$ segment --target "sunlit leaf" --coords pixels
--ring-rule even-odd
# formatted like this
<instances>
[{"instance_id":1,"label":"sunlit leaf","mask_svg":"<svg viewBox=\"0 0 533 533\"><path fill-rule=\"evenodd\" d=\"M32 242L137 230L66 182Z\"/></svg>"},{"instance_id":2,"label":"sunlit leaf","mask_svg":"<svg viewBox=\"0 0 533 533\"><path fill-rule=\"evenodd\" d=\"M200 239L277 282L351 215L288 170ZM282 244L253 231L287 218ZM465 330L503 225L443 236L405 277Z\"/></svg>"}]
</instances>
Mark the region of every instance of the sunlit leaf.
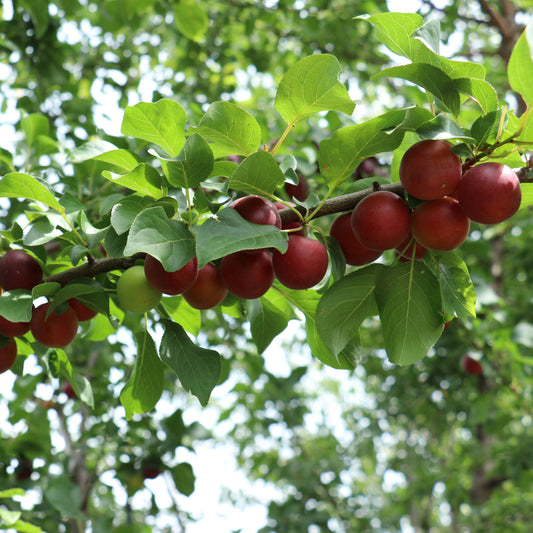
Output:
<instances>
[{"instance_id":1,"label":"sunlit leaf","mask_svg":"<svg viewBox=\"0 0 533 533\"><path fill-rule=\"evenodd\" d=\"M293 124L306 117L322 111L338 111L349 115L353 112L355 105L351 99L346 88L338 79L341 68L339 62L334 56L326 54L317 54L303 58L290 68L283 77L278 87L275 103L276 108L285 121L289 124Z\"/></svg>"},{"instance_id":2,"label":"sunlit leaf","mask_svg":"<svg viewBox=\"0 0 533 533\"><path fill-rule=\"evenodd\" d=\"M164 149L172 157L178 156L185 141L186 113L180 104L172 100L162 99L154 103L141 102L133 106L126 107L121 129L122 134L138 138L157 145Z\"/></svg>"}]
</instances>

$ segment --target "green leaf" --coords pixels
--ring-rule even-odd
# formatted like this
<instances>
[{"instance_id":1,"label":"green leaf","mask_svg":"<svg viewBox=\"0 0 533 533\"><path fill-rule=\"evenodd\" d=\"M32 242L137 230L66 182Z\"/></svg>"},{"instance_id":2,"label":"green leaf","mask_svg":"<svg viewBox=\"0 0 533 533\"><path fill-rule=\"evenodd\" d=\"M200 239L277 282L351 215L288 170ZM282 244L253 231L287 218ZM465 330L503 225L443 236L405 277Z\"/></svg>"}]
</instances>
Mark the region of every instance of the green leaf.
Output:
<instances>
[{"instance_id":1,"label":"green leaf","mask_svg":"<svg viewBox=\"0 0 533 533\"><path fill-rule=\"evenodd\" d=\"M203 38L209 26L209 19L207 14L204 10L203 5L195 0L179 0L174 7L174 11L176 26L181 33L193 41L200 42Z\"/></svg>"},{"instance_id":2,"label":"green leaf","mask_svg":"<svg viewBox=\"0 0 533 533\"><path fill-rule=\"evenodd\" d=\"M51 365L55 366L57 374L62 376L72 384L78 398L87 405L92 408L94 407L94 401L92 389L90 383L86 377L74 372L74 370L64 350L56 349L50 360Z\"/></svg>"},{"instance_id":3,"label":"green leaf","mask_svg":"<svg viewBox=\"0 0 533 533\"><path fill-rule=\"evenodd\" d=\"M125 174L134 170L142 161L137 155L127 150L121 149L112 150L96 156L91 160L102 163L106 170L120 174Z\"/></svg>"},{"instance_id":4,"label":"green leaf","mask_svg":"<svg viewBox=\"0 0 533 533\"><path fill-rule=\"evenodd\" d=\"M522 199L521 198L520 210L526 210L529 206L533 205L533 184L529 183L521 183ZM0 314L3 314L1 309Z\"/></svg>"},{"instance_id":5,"label":"green leaf","mask_svg":"<svg viewBox=\"0 0 533 533\"><path fill-rule=\"evenodd\" d=\"M19 520L13 524L12 527L17 531L21 533L46 533L41 528L32 524L22 520Z\"/></svg>"},{"instance_id":6,"label":"green leaf","mask_svg":"<svg viewBox=\"0 0 533 533\"><path fill-rule=\"evenodd\" d=\"M105 291L103 286L95 280L88 278L79 278L74 281L66 285L55 293L49 309L50 313L59 305L69 299L73 298L104 315L109 315L109 297Z\"/></svg>"},{"instance_id":7,"label":"green leaf","mask_svg":"<svg viewBox=\"0 0 533 533\"><path fill-rule=\"evenodd\" d=\"M198 228L197 241L196 245L199 267L203 266L208 262L238 251L273 247L284 253L288 246L288 235L273 225L266 225L254 224L243 219L238 212L231 208L227 208L219 211L216 218L210 218Z\"/></svg>"},{"instance_id":8,"label":"green leaf","mask_svg":"<svg viewBox=\"0 0 533 533\"><path fill-rule=\"evenodd\" d=\"M22 513L19 511L11 511L7 509L2 506L0 509L0 526L6 525L7 526L11 526L18 521Z\"/></svg>"},{"instance_id":9,"label":"green leaf","mask_svg":"<svg viewBox=\"0 0 533 533\"><path fill-rule=\"evenodd\" d=\"M266 196L272 194L275 188L284 183L285 177L278 164L270 152L262 151L258 151L249 156L239 165L229 181L228 188L248 193Z\"/></svg>"},{"instance_id":10,"label":"green leaf","mask_svg":"<svg viewBox=\"0 0 533 533\"><path fill-rule=\"evenodd\" d=\"M323 342L318 333L316 322L317 307L321 296L317 291L309 290L291 290L276 282L275 289L294 307L300 311L305 315L305 324L306 340L313 355L323 363L337 369L353 369L357 365L359 354L357 348L357 343L349 346L342 352L336 356L332 354Z\"/></svg>"},{"instance_id":11,"label":"green leaf","mask_svg":"<svg viewBox=\"0 0 533 533\"><path fill-rule=\"evenodd\" d=\"M214 165L214 160L213 153L210 147L200 135L195 133L187 139L184 145L183 150L177 160L170 160L159 158L165 175L172 186L186 188L195 187L199 186L201 182L209 177Z\"/></svg>"},{"instance_id":12,"label":"green leaf","mask_svg":"<svg viewBox=\"0 0 533 533\"><path fill-rule=\"evenodd\" d=\"M187 496L191 495L194 491L195 485L195 476L192 467L189 463L182 462L178 464L170 470L177 489L181 493Z\"/></svg>"},{"instance_id":13,"label":"green leaf","mask_svg":"<svg viewBox=\"0 0 533 533\"><path fill-rule=\"evenodd\" d=\"M366 20L374 26L376 37L392 51L409 59L414 62L430 64L439 69L452 78L468 78L485 79L485 68L481 64L465 61L452 60L439 55L436 51L438 48L436 40L436 27L430 26L437 23L430 22L423 25L424 20L420 15L413 13L402 13L390 12L367 16L357 17Z\"/></svg>"},{"instance_id":14,"label":"green leaf","mask_svg":"<svg viewBox=\"0 0 533 533\"><path fill-rule=\"evenodd\" d=\"M180 152L185 141L186 114L181 105L171 99L162 99L155 103L141 102L133 106L127 106L124 116L121 129L122 134L131 136L157 145L164 149L170 157L176 157Z\"/></svg>"},{"instance_id":15,"label":"green leaf","mask_svg":"<svg viewBox=\"0 0 533 533\"><path fill-rule=\"evenodd\" d=\"M83 162L97 157L105 153L118 150L115 145L107 141L98 139L100 140L90 141L71 151L68 159L74 164Z\"/></svg>"},{"instance_id":16,"label":"green leaf","mask_svg":"<svg viewBox=\"0 0 533 533\"><path fill-rule=\"evenodd\" d=\"M216 159L230 155L247 155L258 150L261 142L261 128L256 120L248 111L233 103L220 101L212 103L196 127L189 130L199 134L211 144L211 148Z\"/></svg>"},{"instance_id":17,"label":"green leaf","mask_svg":"<svg viewBox=\"0 0 533 533\"><path fill-rule=\"evenodd\" d=\"M440 23L437 19L431 19L413 32L413 37L423 42L426 46L437 54L439 53L441 40Z\"/></svg>"},{"instance_id":18,"label":"green leaf","mask_svg":"<svg viewBox=\"0 0 533 533\"><path fill-rule=\"evenodd\" d=\"M421 43L410 37L417 29L423 25L424 20L420 15L412 13L403 13L391 12L389 13L381 13L370 16L365 15L358 18L368 21L375 27L375 35L378 40L390 49L393 53L412 59L421 45Z\"/></svg>"},{"instance_id":19,"label":"green leaf","mask_svg":"<svg viewBox=\"0 0 533 533\"><path fill-rule=\"evenodd\" d=\"M278 292L274 290L270 290L260 298L248 301L247 315L250 323L252 338L257 347L259 353L263 352L277 335L286 329L291 315L291 309L286 299Z\"/></svg>"},{"instance_id":20,"label":"green leaf","mask_svg":"<svg viewBox=\"0 0 533 533\"><path fill-rule=\"evenodd\" d=\"M177 271L195 256L195 245L194 238L184 223L173 219L169 219L167 214L162 206L154 206L143 210L134 220L129 232L124 254L130 256L140 252L148 253L160 261L168 272Z\"/></svg>"},{"instance_id":21,"label":"green leaf","mask_svg":"<svg viewBox=\"0 0 533 533\"><path fill-rule=\"evenodd\" d=\"M160 399L163 388L164 380L164 375L163 366L158 356L155 344L148 332L143 331L136 334L135 338L137 349L134 368L129 380L122 390L120 396L120 400L126 411L126 417L129 421L135 414L143 414L152 410Z\"/></svg>"},{"instance_id":22,"label":"green leaf","mask_svg":"<svg viewBox=\"0 0 533 533\"><path fill-rule=\"evenodd\" d=\"M25 494L25 492L23 489L19 488L15 488L13 489L1 490L0 493L0 498L12 498L15 496L22 496L22 498Z\"/></svg>"},{"instance_id":23,"label":"green leaf","mask_svg":"<svg viewBox=\"0 0 533 533\"><path fill-rule=\"evenodd\" d=\"M496 110L498 106L498 96L496 91L492 85L485 80L470 78L460 78L454 79L454 83L458 91L468 96L478 103L478 104L484 113L488 113Z\"/></svg>"},{"instance_id":24,"label":"green leaf","mask_svg":"<svg viewBox=\"0 0 533 533\"><path fill-rule=\"evenodd\" d=\"M324 140L320 143L319 156L320 171L330 186L338 184L350 177L359 164L367 157L383 152L391 151L400 145L405 131L396 128L406 119L406 110L398 110L386 113L363 123L342 128L336 131L332 137Z\"/></svg>"},{"instance_id":25,"label":"green leaf","mask_svg":"<svg viewBox=\"0 0 533 533\"><path fill-rule=\"evenodd\" d=\"M321 338L330 351L335 355L339 354L357 334L359 328L365 319L377 315L378 311L375 296L377 279L386 267L380 264L373 264L363 268L359 269L347 275L332 285L322 297L318 305L316 319L317 328Z\"/></svg>"},{"instance_id":26,"label":"green leaf","mask_svg":"<svg viewBox=\"0 0 533 533\"><path fill-rule=\"evenodd\" d=\"M420 137L426 139L441 139L443 140L458 139L467 142L475 140L468 135L466 135L459 125L446 114L440 113L430 121L426 122L419 127L416 130Z\"/></svg>"},{"instance_id":27,"label":"green leaf","mask_svg":"<svg viewBox=\"0 0 533 533\"><path fill-rule=\"evenodd\" d=\"M156 169L150 165L142 163L137 166L129 173L121 176L107 171L102 172L103 177L114 183L130 189L136 192L158 199L166 195L166 190L162 177Z\"/></svg>"},{"instance_id":28,"label":"green leaf","mask_svg":"<svg viewBox=\"0 0 533 533\"><path fill-rule=\"evenodd\" d=\"M444 253L432 252L426 256L426 262L435 276L439 281L442 295L443 309L446 314L459 317L476 317L476 293L465 262L459 256L452 252Z\"/></svg>"},{"instance_id":29,"label":"green leaf","mask_svg":"<svg viewBox=\"0 0 533 533\"><path fill-rule=\"evenodd\" d=\"M489 113L477 119L471 126L471 135L475 140L479 148L483 148L488 145L496 142L498 135L499 135L502 121L502 115L506 113L506 108L503 108ZM506 117L503 117L503 124L507 123Z\"/></svg>"},{"instance_id":30,"label":"green leaf","mask_svg":"<svg viewBox=\"0 0 533 533\"><path fill-rule=\"evenodd\" d=\"M457 115L460 109L460 99L459 92L455 85L454 80L439 68L427 63L414 63L381 70L378 74L372 77L372 79L378 79L384 77L392 77L404 79L413 83L423 88L435 96L443 106L445 110Z\"/></svg>"},{"instance_id":31,"label":"green leaf","mask_svg":"<svg viewBox=\"0 0 533 533\"><path fill-rule=\"evenodd\" d=\"M221 355L216 351L202 348L193 343L185 331L180 325L164 319L164 333L161 341L160 350L160 357L178 377L184 389L196 396L199 400L202 406L206 406L213 388L217 385L221 371Z\"/></svg>"},{"instance_id":32,"label":"green leaf","mask_svg":"<svg viewBox=\"0 0 533 533\"><path fill-rule=\"evenodd\" d=\"M520 127L521 127L521 134L517 137L517 141L519 141L531 143L533 138L533 112L530 111L523 115L522 120Z\"/></svg>"},{"instance_id":33,"label":"green leaf","mask_svg":"<svg viewBox=\"0 0 533 533\"><path fill-rule=\"evenodd\" d=\"M60 283L54 282L44 282L32 288L32 295L34 299L44 296L49 297L54 295L61 287Z\"/></svg>"},{"instance_id":34,"label":"green leaf","mask_svg":"<svg viewBox=\"0 0 533 533\"><path fill-rule=\"evenodd\" d=\"M50 133L50 123L47 117L38 113L33 113L22 118L20 122L21 129L24 131L26 143L30 149L34 149L38 138L41 136L49 137Z\"/></svg>"},{"instance_id":35,"label":"green leaf","mask_svg":"<svg viewBox=\"0 0 533 533\"><path fill-rule=\"evenodd\" d=\"M136 216L145 209L153 205L153 198L149 197L132 194L115 203L111 211L111 224L118 235L125 233L130 229Z\"/></svg>"},{"instance_id":36,"label":"green leaf","mask_svg":"<svg viewBox=\"0 0 533 533\"><path fill-rule=\"evenodd\" d=\"M440 288L436 278L425 265L417 261L400 264L386 268L378 278L375 293L381 322L385 348L391 362L400 366L413 364L423 358L438 339L442 332L442 302Z\"/></svg>"},{"instance_id":37,"label":"green leaf","mask_svg":"<svg viewBox=\"0 0 533 533\"><path fill-rule=\"evenodd\" d=\"M29 291L22 289L16 289L11 291L2 293L0 300L0 315L13 322L27 322L31 321L33 297Z\"/></svg>"},{"instance_id":38,"label":"green leaf","mask_svg":"<svg viewBox=\"0 0 533 533\"><path fill-rule=\"evenodd\" d=\"M162 299L161 304L170 316L172 320L178 323L188 332L195 336L199 334L201 330L201 311L192 307L180 296L174 297L166 297Z\"/></svg>"},{"instance_id":39,"label":"green leaf","mask_svg":"<svg viewBox=\"0 0 533 533\"><path fill-rule=\"evenodd\" d=\"M81 511L82 498L80 488L72 482L66 474L61 476L49 478L48 484L45 490L43 490L44 496L51 505L65 517L83 519L84 515Z\"/></svg>"},{"instance_id":40,"label":"green leaf","mask_svg":"<svg viewBox=\"0 0 533 533\"><path fill-rule=\"evenodd\" d=\"M338 79L341 68L339 62L334 56L326 54L315 54L301 59L287 71L281 80L276 94L275 107L283 118L289 124L294 124L306 117L313 115L321 111L337 111L351 115L356 105L351 99L346 88Z\"/></svg>"},{"instance_id":41,"label":"green leaf","mask_svg":"<svg viewBox=\"0 0 533 533\"><path fill-rule=\"evenodd\" d=\"M518 40L511 54L507 69L508 78L512 89L520 94L528 107L533 106L533 85L531 81L533 78L533 23L529 23Z\"/></svg>"},{"instance_id":42,"label":"green leaf","mask_svg":"<svg viewBox=\"0 0 533 533\"><path fill-rule=\"evenodd\" d=\"M16 172L5 174L0 180L0 197L13 198L22 198L37 201L55 210L60 213L64 213L64 209L56 199L54 194L43 184L37 179L27 174Z\"/></svg>"}]
</instances>

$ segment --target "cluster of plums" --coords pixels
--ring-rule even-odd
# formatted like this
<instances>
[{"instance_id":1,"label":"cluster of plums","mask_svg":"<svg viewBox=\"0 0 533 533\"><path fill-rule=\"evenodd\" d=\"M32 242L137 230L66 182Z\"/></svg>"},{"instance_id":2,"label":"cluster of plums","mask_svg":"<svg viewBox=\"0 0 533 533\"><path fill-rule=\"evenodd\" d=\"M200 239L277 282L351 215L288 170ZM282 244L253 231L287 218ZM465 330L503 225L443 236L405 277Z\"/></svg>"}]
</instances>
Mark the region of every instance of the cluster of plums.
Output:
<instances>
[{"instance_id":1,"label":"cluster of plums","mask_svg":"<svg viewBox=\"0 0 533 533\"><path fill-rule=\"evenodd\" d=\"M508 219L518 210L521 202L521 191L519 179L515 172L507 166L496 162L486 162L475 165L464 173L460 157L452 151L452 144L441 140L423 140L410 147L403 156L400 165L400 181L409 196L409 203L402 197L389 191L382 190L371 193L356 205L352 212L339 215L332 223L330 234L338 240L348 264L359 266L374 261L386 250L396 249L403 260L420 259L428 249L440 251L450 251L461 245L468 235L471 221L483 224L496 224Z\"/></svg>"},{"instance_id":2,"label":"cluster of plums","mask_svg":"<svg viewBox=\"0 0 533 533\"><path fill-rule=\"evenodd\" d=\"M27 322L13 322L0 315L0 373L4 372L12 367L17 355L17 346L14 337L20 337L31 331L36 341L44 346L54 348L64 347L72 342L77 334L79 321L89 320L95 316L96 312L75 299L71 299L49 312L50 303L46 302L32 309L31 321ZM14 249L5 253L0 259L0 287L6 291L21 289L31 290L43 281L43 271L37 260L23 250Z\"/></svg>"},{"instance_id":3,"label":"cluster of plums","mask_svg":"<svg viewBox=\"0 0 533 533\"><path fill-rule=\"evenodd\" d=\"M409 200L388 190L377 190L364 197L352 211L340 214L331 222L330 233L338 242L348 265L361 266L376 260L387 250L397 250L401 260L421 259L428 249L442 251L452 250L461 245L468 235L471 220L482 224L495 224L510 218L519 208L521 200L520 184L516 173L505 165L493 162L479 163L464 172L460 157L453 152L451 143L440 140L424 140L415 144L405 152L400 165L400 179ZM136 265L123 272L117 282L117 300L124 310L143 313L155 307L164 295L181 295L195 309L209 309L219 305L229 293L243 299L255 299L266 293L276 280L289 289L300 290L311 288L321 282L327 272L329 259L327 249L322 242L308 236L305 227L296 222L283 224L278 210L287 207L256 195L248 195L235 200L229 205L250 223L272 225L288 232L288 247L285 253L269 249L242 250L223 257L217 265L207 263L199 269L196 256L174 273L166 271L159 260L147 254L143 265ZM30 322L11 322L0 315L0 373L10 368L15 361L17 350L14 338L31 331L36 341L47 347L65 347L76 337L79 321L90 320L97 313L74 298L49 311L50 302L34 307ZM39 264L32 256L21 250L10 250L0 258L0 285L4 290L31 289L43 281L43 273ZM304 179L288 191L288 195L302 200L308 193Z\"/></svg>"},{"instance_id":4,"label":"cluster of plums","mask_svg":"<svg viewBox=\"0 0 533 533\"><path fill-rule=\"evenodd\" d=\"M117 284L117 296L122 308L137 312L144 312L154 307L160 301L162 294L171 295L181 294L192 307L199 309L210 309L221 303L229 292L239 298L246 299L258 298L267 292L277 278L286 287L297 290L311 288L322 280L328 268L329 257L324 243L305 236L305 229L298 223L282 224L279 210L286 206L281 203L274 203L260 196L248 195L235 200L230 206L238 212L244 220L257 224L273 225L281 229L290 229L287 251L283 254L278 251L263 248L238 251L223 257L217 266L209 262L199 269L196 256L177 271L167 273L160 261L149 255L145 259L144 266L134 266L123 273Z\"/></svg>"}]
</instances>

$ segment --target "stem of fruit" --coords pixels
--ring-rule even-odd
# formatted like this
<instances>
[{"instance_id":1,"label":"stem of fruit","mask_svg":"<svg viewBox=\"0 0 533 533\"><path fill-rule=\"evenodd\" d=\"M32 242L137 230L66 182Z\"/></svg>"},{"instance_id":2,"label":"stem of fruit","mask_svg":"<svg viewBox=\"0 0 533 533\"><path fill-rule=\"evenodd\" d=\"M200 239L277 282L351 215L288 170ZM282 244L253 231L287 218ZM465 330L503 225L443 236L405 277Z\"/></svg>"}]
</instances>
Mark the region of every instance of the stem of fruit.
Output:
<instances>
[{"instance_id":1,"label":"stem of fruit","mask_svg":"<svg viewBox=\"0 0 533 533\"><path fill-rule=\"evenodd\" d=\"M66 222L76 236L84 247L88 248L88 244L83 238L74 226L69 220L67 216L66 216L64 212L62 212L61 215L62 217Z\"/></svg>"}]
</instances>

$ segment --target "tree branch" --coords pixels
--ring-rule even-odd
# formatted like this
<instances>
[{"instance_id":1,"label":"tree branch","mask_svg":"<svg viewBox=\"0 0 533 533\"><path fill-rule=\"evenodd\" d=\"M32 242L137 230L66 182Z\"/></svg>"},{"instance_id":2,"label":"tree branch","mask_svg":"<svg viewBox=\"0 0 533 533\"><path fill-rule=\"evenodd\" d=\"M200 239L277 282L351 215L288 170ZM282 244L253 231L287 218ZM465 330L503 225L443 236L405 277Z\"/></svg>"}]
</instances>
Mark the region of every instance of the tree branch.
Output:
<instances>
[{"instance_id":1,"label":"tree branch","mask_svg":"<svg viewBox=\"0 0 533 533\"><path fill-rule=\"evenodd\" d=\"M326 201L313 218L316 218L336 213L340 213L352 210L364 197L375 191L372 187L364 190L330 199ZM305 216L306 212L305 208L301 206L296 206L291 209L284 209L279 211L283 223L294 222L301 220L295 210ZM389 184L381 185L379 189L393 192L397 194L402 194L404 190L400 182ZM313 211L312 207L309 211Z\"/></svg>"},{"instance_id":2,"label":"tree branch","mask_svg":"<svg viewBox=\"0 0 533 533\"><path fill-rule=\"evenodd\" d=\"M95 259L81 265L52 275L45 279L45 282L56 282L65 285L75 279L86 277L93 277L101 273L109 272L115 270L124 270L134 265L136 261L145 257L145 253L139 253L129 257Z\"/></svg>"},{"instance_id":3,"label":"tree branch","mask_svg":"<svg viewBox=\"0 0 533 533\"><path fill-rule=\"evenodd\" d=\"M94 277L99 274L117 270L124 270L134 265L136 261L144 259L146 253L138 253L130 257L93 259L81 265L52 275L45 279L45 282L56 282L64 285L76 279L84 277ZM314 214L313 219L328 215L350 211L365 197L377 189L369 188L357 192L344 195L325 201L321 208ZM309 213L314 211L315 207L307 208L297 205L291 208L286 208L279 211L280 216L283 223L298 222ZM378 189L392 192L399 195L405 193L401 183L381 184ZM528 168L518 170L518 174L521 181L530 181L528 177Z\"/></svg>"}]
</instances>

